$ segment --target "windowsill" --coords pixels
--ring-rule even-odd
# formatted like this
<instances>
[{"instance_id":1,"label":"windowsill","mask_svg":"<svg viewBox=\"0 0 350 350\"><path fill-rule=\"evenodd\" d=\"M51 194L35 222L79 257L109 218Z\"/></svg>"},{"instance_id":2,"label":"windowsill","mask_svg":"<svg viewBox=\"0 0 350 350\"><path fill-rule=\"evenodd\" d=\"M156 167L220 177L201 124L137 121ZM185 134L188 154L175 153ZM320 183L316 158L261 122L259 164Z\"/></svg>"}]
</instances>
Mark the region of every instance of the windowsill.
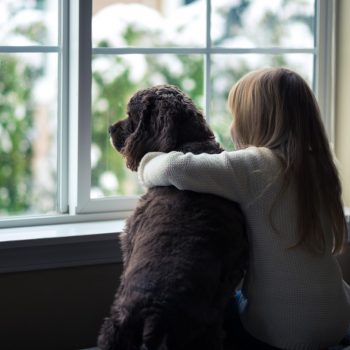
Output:
<instances>
[{"instance_id":1,"label":"windowsill","mask_svg":"<svg viewBox=\"0 0 350 350\"><path fill-rule=\"evenodd\" d=\"M43 240L58 239L63 242L66 239L74 239L77 241L88 239L87 237L96 235L118 233L122 232L126 220L104 220L106 221L85 222L48 225L25 227L20 227L1 229L0 240L0 247L4 246L32 246L34 241L39 240Z\"/></svg>"},{"instance_id":2,"label":"windowsill","mask_svg":"<svg viewBox=\"0 0 350 350\"><path fill-rule=\"evenodd\" d=\"M126 220L110 220L104 221L37 226L2 229L0 232L0 273L26 271L68 267L90 265L112 263L121 263L122 257L118 237L124 226Z\"/></svg>"},{"instance_id":3,"label":"windowsill","mask_svg":"<svg viewBox=\"0 0 350 350\"><path fill-rule=\"evenodd\" d=\"M105 220L103 221L97 221L36 226L0 229L0 273L40 270L47 269L114 263L119 263L123 260L118 238L123 229L125 224L125 220ZM350 235L350 208L345 208L345 213L348 225L348 231Z\"/></svg>"}]
</instances>

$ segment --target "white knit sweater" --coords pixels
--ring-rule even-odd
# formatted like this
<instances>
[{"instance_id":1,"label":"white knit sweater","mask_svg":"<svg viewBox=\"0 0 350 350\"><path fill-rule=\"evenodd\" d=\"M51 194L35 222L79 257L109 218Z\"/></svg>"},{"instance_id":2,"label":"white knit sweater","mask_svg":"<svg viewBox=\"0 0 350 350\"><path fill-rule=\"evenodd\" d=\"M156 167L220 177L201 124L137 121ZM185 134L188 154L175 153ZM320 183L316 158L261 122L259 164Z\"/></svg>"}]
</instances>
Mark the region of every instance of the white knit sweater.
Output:
<instances>
[{"instance_id":1,"label":"white knit sweater","mask_svg":"<svg viewBox=\"0 0 350 350\"><path fill-rule=\"evenodd\" d=\"M350 322L350 288L342 279L342 275L336 259L331 255L331 239L329 241L327 254L321 256L315 255L302 248L289 249L297 240L295 192L292 183L272 209L271 218L278 232L273 229L269 215L272 206L280 189L281 181L277 176L280 165L279 161L272 151L266 148L249 147L243 150L212 155L206 154L194 155L190 153L171 152L167 154L156 152L145 155L140 164L138 173L141 183L146 187L173 185L179 189L188 190L218 195L239 203L246 217L248 228L248 237L250 244L250 257L249 270L244 282L243 291L249 303L241 316L242 323L247 331L256 338L271 345L284 349L318 349L337 344L345 334Z\"/></svg>"}]
</instances>

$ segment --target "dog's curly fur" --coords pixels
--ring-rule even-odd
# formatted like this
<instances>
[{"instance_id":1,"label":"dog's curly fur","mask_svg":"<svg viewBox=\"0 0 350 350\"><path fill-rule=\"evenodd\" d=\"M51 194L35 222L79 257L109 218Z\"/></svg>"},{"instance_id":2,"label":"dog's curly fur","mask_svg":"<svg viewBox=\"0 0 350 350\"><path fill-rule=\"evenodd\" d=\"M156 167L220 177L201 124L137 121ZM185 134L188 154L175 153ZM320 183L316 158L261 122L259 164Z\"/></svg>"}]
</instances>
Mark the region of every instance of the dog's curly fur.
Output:
<instances>
[{"instance_id":1,"label":"dog's curly fur","mask_svg":"<svg viewBox=\"0 0 350 350\"><path fill-rule=\"evenodd\" d=\"M129 218L121 240L123 255L123 272L120 285L111 309L111 316L104 321L98 340L99 349L106 350L156 349L163 350L211 350L222 349L223 334L222 330L223 314L228 299L243 276L247 263L248 249L243 216L237 204L216 196L178 190L173 187L157 187L148 190L141 200L133 215ZM219 153L223 150L216 141L202 114L182 91L172 85L160 85L137 92L128 102L128 117L110 127L111 141L116 150L126 157L127 167L136 172L141 159L147 152L154 151L168 152L173 150L196 153Z\"/></svg>"}]
</instances>

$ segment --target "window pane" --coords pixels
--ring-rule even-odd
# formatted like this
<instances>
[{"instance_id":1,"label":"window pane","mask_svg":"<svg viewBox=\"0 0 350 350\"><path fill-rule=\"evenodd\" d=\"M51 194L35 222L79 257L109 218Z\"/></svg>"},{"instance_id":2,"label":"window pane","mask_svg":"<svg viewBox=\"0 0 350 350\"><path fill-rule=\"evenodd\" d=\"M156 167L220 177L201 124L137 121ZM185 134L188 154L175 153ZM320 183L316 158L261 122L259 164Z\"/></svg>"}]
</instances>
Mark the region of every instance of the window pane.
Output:
<instances>
[{"instance_id":1,"label":"window pane","mask_svg":"<svg viewBox=\"0 0 350 350\"><path fill-rule=\"evenodd\" d=\"M56 210L56 159L57 101L57 54L40 54L24 54L0 55L0 157L1 161L0 174L0 216L23 214L37 214L50 213Z\"/></svg>"},{"instance_id":2,"label":"window pane","mask_svg":"<svg viewBox=\"0 0 350 350\"><path fill-rule=\"evenodd\" d=\"M92 65L92 147L91 151L92 181L91 198L115 195L136 194L142 191L135 173L133 173L125 167L125 161L112 147L109 141L108 127L115 122L126 117L126 105L130 97L139 89L159 84L168 83L176 85L190 95L198 106L203 107L203 55L175 55L166 54L162 55L126 55L116 56L94 55Z\"/></svg>"},{"instance_id":3,"label":"window pane","mask_svg":"<svg viewBox=\"0 0 350 350\"><path fill-rule=\"evenodd\" d=\"M206 2L197 0L193 1L189 4L185 5L183 1L164 0L157 1L153 0L127 1L129 2L114 0L109 1L101 0L93 0L92 42L94 47L197 47L205 45L206 37L205 23L206 19Z\"/></svg>"},{"instance_id":4,"label":"window pane","mask_svg":"<svg viewBox=\"0 0 350 350\"><path fill-rule=\"evenodd\" d=\"M246 48L259 47L271 47L310 48L314 47L315 0L269 0L265 1L259 0L239 0L237 1L212 1L212 22L211 34L213 45L224 47Z\"/></svg>"},{"instance_id":5,"label":"window pane","mask_svg":"<svg viewBox=\"0 0 350 350\"><path fill-rule=\"evenodd\" d=\"M45 45L57 45L58 41L58 0L1 0L0 5L0 45L9 46L22 46Z\"/></svg>"},{"instance_id":6,"label":"window pane","mask_svg":"<svg viewBox=\"0 0 350 350\"><path fill-rule=\"evenodd\" d=\"M227 54L225 55L212 55L212 75L211 79L212 83L211 124L219 141L226 149L233 149L233 145L231 140L229 127L231 123L232 118L227 109L227 97L230 89L242 76L250 71L266 67L276 67L281 66L290 68L297 72L312 86L313 82L313 64L314 56L311 54L296 54L274 55L249 54L235 55Z\"/></svg>"}]
</instances>

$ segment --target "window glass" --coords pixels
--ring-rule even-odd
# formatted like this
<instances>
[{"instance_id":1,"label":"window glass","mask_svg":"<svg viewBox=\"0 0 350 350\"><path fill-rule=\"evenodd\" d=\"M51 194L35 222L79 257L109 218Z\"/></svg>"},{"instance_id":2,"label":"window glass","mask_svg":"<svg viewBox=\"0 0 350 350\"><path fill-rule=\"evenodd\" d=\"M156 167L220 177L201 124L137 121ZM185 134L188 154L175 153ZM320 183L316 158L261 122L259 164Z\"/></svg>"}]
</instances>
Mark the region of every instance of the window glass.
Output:
<instances>
[{"instance_id":1,"label":"window glass","mask_svg":"<svg viewBox=\"0 0 350 350\"><path fill-rule=\"evenodd\" d=\"M132 1L98 0L93 0L92 42L94 47L197 47L204 46L206 41L206 31L205 27L206 17L206 1L202 0L191 1L189 4L185 4L181 1L177 0L148 0Z\"/></svg>"},{"instance_id":2,"label":"window glass","mask_svg":"<svg viewBox=\"0 0 350 350\"><path fill-rule=\"evenodd\" d=\"M167 83L176 85L191 96L199 108L203 108L203 55L182 55L160 54L158 55L94 55L92 63L92 144L91 153L92 179L91 198L115 195L127 195L139 193L143 190L138 182L136 174L126 168L124 159L112 147L109 141L107 129L111 124L126 117L126 106L129 99L137 90L154 85Z\"/></svg>"},{"instance_id":3,"label":"window glass","mask_svg":"<svg viewBox=\"0 0 350 350\"><path fill-rule=\"evenodd\" d=\"M211 30L211 37L214 46L241 48L266 47L311 48L314 46L315 0L270 0L266 1L258 0L241 0L239 1L223 0L212 1Z\"/></svg>"},{"instance_id":4,"label":"window glass","mask_svg":"<svg viewBox=\"0 0 350 350\"><path fill-rule=\"evenodd\" d=\"M58 0L0 0L0 46L21 46L44 45L57 45L58 41Z\"/></svg>"},{"instance_id":5,"label":"window glass","mask_svg":"<svg viewBox=\"0 0 350 350\"><path fill-rule=\"evenodd\" d=\"M56 177L57 171L56 167L57 93L57 54L23 53L21 54L0 54L0 157L1 161L0 174L0 217L9 215L50 213L56 210Z\"/></svg>"},{"instance_id":6,"label":"window glass","mask_svg":"<svg viewBox=\"0 0 350 350\"><path fill-rule=\"evenodd\" d=\"M49 214L57 212L57 154L58 86L58 0L1 0L0 6L0 79L0 217L15 215L28 215ZM47 46L51 46L52 53L47 53ZM35 52L31 52L31 46L36 46Z\"/></svg>"}]
</instances>

